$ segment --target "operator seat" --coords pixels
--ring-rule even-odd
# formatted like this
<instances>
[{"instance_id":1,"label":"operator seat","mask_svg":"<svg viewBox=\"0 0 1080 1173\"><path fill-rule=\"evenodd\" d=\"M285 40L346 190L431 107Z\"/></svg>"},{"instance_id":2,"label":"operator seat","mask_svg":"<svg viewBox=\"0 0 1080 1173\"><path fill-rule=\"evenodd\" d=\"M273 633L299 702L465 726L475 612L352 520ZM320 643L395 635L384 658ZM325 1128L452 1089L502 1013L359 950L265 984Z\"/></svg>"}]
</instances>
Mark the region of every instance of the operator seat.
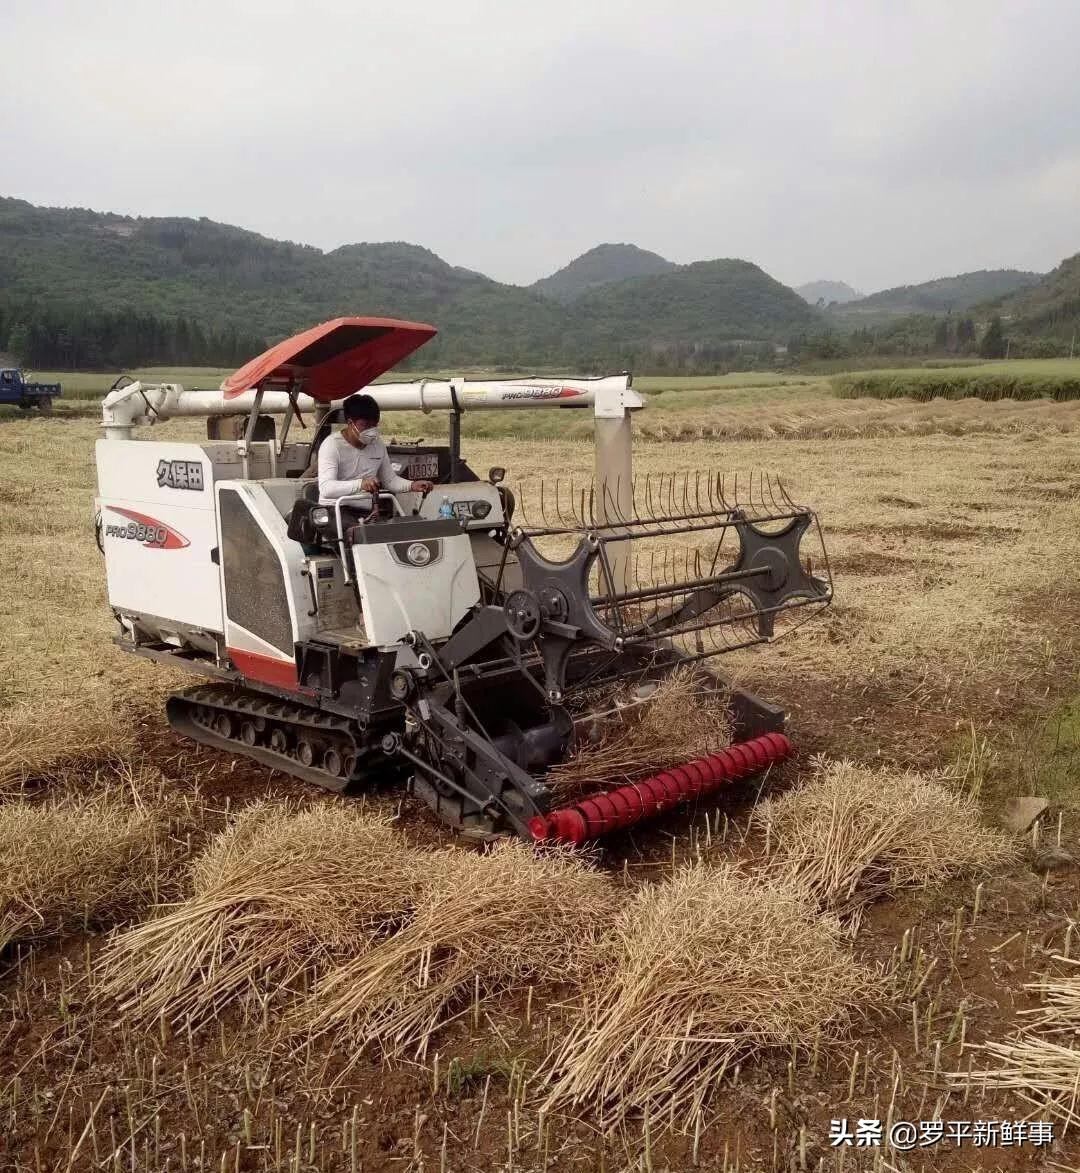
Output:
<instances>
[{"instance_id":1,"label":"operator seat","mask_svg":"<svg viewBox=\"0 0 1080 1173\"><path fill-rule=\"evenodd\" d=\"M341 516L342 534L338 534L335 522L335 511L333 505L320 505L318 481L303 481L298 497L289 513L287 521L287 534L290 538L303 544L307 553L314 554L321 552L328 543L334 544L340 536L345 538L353 525L379 516L380 511L378 503L375 499L369 509L354 501L343 507ZM317 525L313 515L317 508L326 510L329 514L329 522L321 520Z\"/></svg>"},{"instance_id":2,"label":"operator seat","mask_svg":"<svg viewBox=\"0 0 1080 1173\"><path fill-rule=\"evenodd\" d=\"M288 537L307 546L318 544L321 536L314 526L310 515L312 510L318 503L319 490L317 479L304 482L296 500L288 515L287 526Z\"/></svg>"}]
</instances>

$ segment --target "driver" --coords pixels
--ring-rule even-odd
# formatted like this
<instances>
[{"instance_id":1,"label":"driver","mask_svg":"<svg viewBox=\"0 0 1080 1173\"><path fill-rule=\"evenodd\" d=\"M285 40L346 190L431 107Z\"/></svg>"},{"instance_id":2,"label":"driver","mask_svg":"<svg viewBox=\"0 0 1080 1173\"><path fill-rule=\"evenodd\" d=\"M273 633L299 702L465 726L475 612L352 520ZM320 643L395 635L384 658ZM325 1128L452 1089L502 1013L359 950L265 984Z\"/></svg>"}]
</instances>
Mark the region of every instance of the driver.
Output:
<instances>
[{"instance_id":1,"label":"driver","mask_svg":"<svg viewBox=\"0 0 1080 1173\"><path fill-rule=\"evenodd\" d=\"M381 489L395 493L411 491L423 493L430 492L433 486L431 481L410 481L396 474L391 464L385 444L381 440L377 429L380 417L380 407L371 395L355 393L343 402L344 428L338 433L328 436L319 448L318 459L319 502L329 505L339 498L365 492L374 493Z\"/></svg>"}]
</instances>

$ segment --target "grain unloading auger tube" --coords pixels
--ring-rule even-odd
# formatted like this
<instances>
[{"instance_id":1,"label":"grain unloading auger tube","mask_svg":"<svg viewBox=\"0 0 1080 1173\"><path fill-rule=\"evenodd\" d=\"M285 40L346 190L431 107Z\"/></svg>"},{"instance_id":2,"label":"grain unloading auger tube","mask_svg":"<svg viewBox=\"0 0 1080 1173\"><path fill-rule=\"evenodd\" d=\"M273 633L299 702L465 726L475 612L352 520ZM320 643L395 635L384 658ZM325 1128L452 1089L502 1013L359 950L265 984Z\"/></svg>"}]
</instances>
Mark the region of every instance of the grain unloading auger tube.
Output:
<instances>
[{"instance_id":1,"label":"grain unloading auger tube","mask_svg":"<svg viewBox=\"0 0 1080 1173\"><path fill-rule=\"evenodd\" d=\"M627 376L471 382L454 379L370 386L383 410L449 411L449 444L391 444L390 459L406 479L435 481L434 493L355 493L344 508L320 501L309 470L341 414L341 401L435 334L429 326L393 320L351 318L325 323L272 348L213 391L188 391L176 384L118 386L103 402L104 440L98 443L99 533L121 648L212 678L169 699L168 719L184 735L339 791L377 783L406 784L452 827L478 837L504 833L579 841L622 828L779 761L790 752L782 711L694 665L730 709L736 745L643 780L561 806L548 770L565 760L597 710L609 709L612 688L646 690L675 668L773 639L828 603L833 590L817 520L768 475L727 478L710 475L632 477L630 413L644 406ZM584 487L564 481L508 488L500 468L481 481L461 455L460 422L465 410L589 408L595 419L596 476ZM136 439L133 428L197 413L208 418L207 442ZM231 440L221 417L247 413Z\"/></svg>"}]
</instances>

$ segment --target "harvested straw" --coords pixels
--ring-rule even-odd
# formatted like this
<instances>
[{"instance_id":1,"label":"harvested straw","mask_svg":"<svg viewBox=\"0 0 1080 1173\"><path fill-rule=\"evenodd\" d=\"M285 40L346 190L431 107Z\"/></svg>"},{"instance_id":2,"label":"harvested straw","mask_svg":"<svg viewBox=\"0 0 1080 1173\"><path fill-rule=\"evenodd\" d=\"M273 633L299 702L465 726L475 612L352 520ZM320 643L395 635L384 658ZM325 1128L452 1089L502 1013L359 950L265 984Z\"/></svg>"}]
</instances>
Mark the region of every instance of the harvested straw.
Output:
<instances>
[{"instance_id":1,"label":"harvested straw","mask_svg":"<svg viewBox=\"0 0 1080 1173\"><path fill-rule=\"evenodd\" d=\"M1005 1043L986 1043L982 1049L995 1064L980 1070L950 1072L945 1074L949 1085L955 1088L977 1084L983 1088L1014 1092L1042 1112L1047 1112L1070 1125L1080 1124L1080 1049L1053 1041L1035 1034L1023 1034Z\"/></svg>"},{"instance_id":2,"label":"harvested straw","mask_svg":"<svg viewBox=\"0 0 1080 1173\"><path fill-rule=\"evenodd\" d=\"M47 776L71 767L121 756L132 748L131 722L118 719L111 709L94 714L85 707L70 706L51 713L48 721L43 721L38 706L13 709L0 714L0 797L17 795L31 778Z\"/></svg>"},{"instance_id":3,"label":"harvested straw","mask_svg":"<svg viewBox=\"0 0 1080 1173\"><path fill-rule=\"evenodd\" d=\"M288 998L298 980L306 982L333 960L365 948L407 916L417 897L417 859L388 823L340 805L322 806L299 813L284 807L258 803L242 812L228 829L219 834L192 867L193 893L189 899L115 939L106 950L99 972L99 995L118 999L120 1011L144 1022L162 1017L195 1027L234 1004L247 1005Z\"/></svg>"},{"instance_id":4,"label":"harvested straw","mask_svg":"<svg viewBox=\"0 0 1080 1173\"><path fill-rule=\"evenodd\" d=\"M697 865L682 869L669 881L640 890L616 919L600 966L595 970L581 1021L546 1061L547 1097L542 1110L576 1107L596 1107L611 1126L638 1111L654 1118L679 1115L692 1122L729 1067L764 1048L814 1045L846 1025L852 1006L876 994L876 980L842 949L836 919L818 917L812 905L795 885L766 885L729 865L711 869Z\"/></svg>"},{"instance_id":5,"label":"harvested straw","mask_svg":"<svg viewBox=\"0 0 1080 1173\"><path fill-rule=\"evenodd\" d=\"M56 936L77 925L112 923L132 912L159 889L176 860L178 846L170 840L162 811L145 806L135 808L115 795L104 794L90 798L66 798L41 805L13 801L0 806L0 949L16 940Z\"/></svg>"},{"instance_id":6,"label":"harvested straw","mask_svg":"<svg viewBox=\"0 0 1080 1173\"><path fill-rule=\"evenodd\" d=\"M583 783L618 782L639 777L715 752L731 742L731 727L728 712L715 687L709 689L709 678L685 665L666 676L647 697L638 698L629 687L616 692L611 710L595 723L567 760L552 767L548 776L556 785L566 789Z\"/></svg>"},{"instance_id":7,"label":"harvested straw","mask_svg":"<svg viewBox=\"0 0 1080 1173\"><path fill-rule=\"evenodd\" d=\"M976 1080L982 1087L1016 1092L1042 1112L1047 1112L1070 1125L1080 1125L1080 1049L1075 1046L1075 1035L1080 1026L1080 976L1074 976L1066 975L1029 984L1026 989L1043 995L1043 1004L1033 1010L1021 1011L1028 1019L1025 1029L1004 1043L990 1042L980 1048L993 1064L983 1069L945 1073L950 1086L968 1086ZM1065 1042L1059 1041L1055 1035L1066 1035Z\"/></svg>"},{"instance_id":8,"label":"harvested straw","mask_svg":"<svg viewBox=\"0 0 1080 1173\"><path fill-rule=\"evenodd\" d=\"M1080 969L1075 976L1062 976L1053 980L1045 979L1039 983L1030 984L1027 988L1033 992L1038 992L1043 997L1043 1004L1035 1009L1021 1012L1030 1016L1030 1026L1050 1033L1059 1032L1080 1033ZM1071 966L1080 966L1079 961L1067 961Z\"/></svg>"},{"instance_id":9,"label":"harvested straw","mask_svg":"<svg viewBox=\"0 0 1080 1173\"><path fill-rule=\"evenodd\" d=\"M1003 834L983 826L977 802L947 788L941 781L918 773L876 770L847 761L833 762L817 759L813 777L804 787L758 805L752 817L763 828L777 873L806 885L822 906L857 924L866 905L889 893L970 872L988 871L1015 858L1016 848Z\"/></svg>"},{"instance_id":10,"label":"harvested straw","mask_svg":"<svg viewBox=\"0 0 1080 1173\"><path fill-rule=\"evenodd\" d=\"M394 936L337 967L322 981L296 1025L317 1035L328 1033L357 1050L372 1043L386 1055L424 1055L435 1031L483 999L524 984L570 979L593 959L599 928L612 913L614 890L608 879L570 854L552 850L540 853L520 842L503 842L484 855L449 849L425 857L425 887L412 920Z\"/></svg>"}]
</instances>

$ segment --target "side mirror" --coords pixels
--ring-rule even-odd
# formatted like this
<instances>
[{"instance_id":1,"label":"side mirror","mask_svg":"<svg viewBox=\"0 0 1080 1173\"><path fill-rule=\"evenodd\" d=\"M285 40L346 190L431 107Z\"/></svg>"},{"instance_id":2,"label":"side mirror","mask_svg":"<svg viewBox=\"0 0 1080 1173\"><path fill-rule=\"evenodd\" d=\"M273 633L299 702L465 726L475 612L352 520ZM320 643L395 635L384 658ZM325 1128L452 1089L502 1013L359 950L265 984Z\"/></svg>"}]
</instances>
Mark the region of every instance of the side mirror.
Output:
<instances>
[{"instance_id":1,"label":"side mirror","mask_svg":"<svg viewBox=\"0 0 1080 1173\"><path fill-rule=\"evenodd\" d=\"M489 469L489 483L496 485L500 483L505 479L506 471L504 467L495 466Z\"/></svg>"}]
</instances>

